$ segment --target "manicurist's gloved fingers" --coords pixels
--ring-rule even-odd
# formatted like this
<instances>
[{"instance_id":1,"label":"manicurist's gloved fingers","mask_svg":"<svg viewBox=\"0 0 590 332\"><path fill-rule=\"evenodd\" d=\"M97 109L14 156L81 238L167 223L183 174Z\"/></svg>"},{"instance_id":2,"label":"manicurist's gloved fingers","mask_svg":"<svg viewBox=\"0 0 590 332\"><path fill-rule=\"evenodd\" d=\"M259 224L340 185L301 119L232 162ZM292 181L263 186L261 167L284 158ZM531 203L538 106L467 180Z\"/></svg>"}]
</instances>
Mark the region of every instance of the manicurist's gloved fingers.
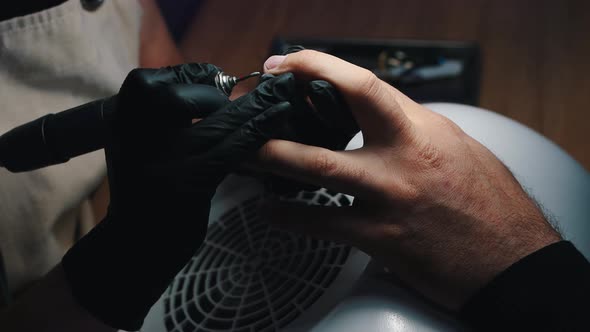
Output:
<instances>
[{"instance_id":1,"label":"manicurist's gloved fingers","mask_svg":"<svg viewBox=\"0 0 590 332\"><path fill-rule=\"evenodd\" d=\"M319 116L323 121L327 127L332 129L345 139L349 140L360 130L348 106L342 96L331 84L326 81L320 80L315 80L308 83L308 94L311 102L314 106Z\"/></svg>"},{"instance_id":2,"label":"manicurist's gloved fingers","mask_svg":"<svg viewBox=\"0 0 590 332\"><path fill-rule=\"evenodd\" d=\"M136 126L136 133L139 138L143 134L152 134L155 130L159 131L187 127L191 125L193 118L205 116L229 102L226 96L212 86L198 83L201 81L205 84L209 78L218 68L212 65L204 64L189 64L159 69L133 69L126 78L117 96L118 111L113 113L109 120L114 126L116 131L121 132Z\"/></svg>"},{"instance_id":3,"label":"manicurist's gloved fingers","mask_svg":"<svg viewBox=\"0 0 590 332\"><path fill-rule=\"evenodd\" d=\"M153 85L164 84L178 83L193 84L197 83L200 84L215 85L214 79L216 74L223 70L215 65L204 63L188 63L174 66L164 67L156 69L142 69L150 78L149 84L155 84Z\"/></svg>"},{"instance_id":4,"label":"manicurist's gloved fingers","mask_svg":"<svg viewBox=\"0 0 590 332\"><path fill-rule=\"evenodd\" d=\"M246 123L260 114L264 113L273 106L282 102L290 100L294 96L295 82L293 75L289 74L285 74L274 78L263 83L257 86L256 89L232 102L228 104L224 107L212 113L200 121L189 128L183 129L182 135L183 139L178 142L175 147L180 153L191 154L199 153L215 144L219 143L224 137L233 133L236 129L241 127ZM278 123L275 131L278 135L282 127L287 122Z\"/></svg>"},{"instance_id":5,"label":"manicurist's gloved fingers","mask_svg":"<svg viewBox=\"0 0 590 332\"><path fill-rule=\"evenodd\" d=\"M185 127L191 124L191 119L198 118L203 118L216 111L231 102L224 93L215 87L209 85L199 84L172 84L164 87L162 93L169 95L165 98L169 112L174 114L178 119L179 127Z\"/></svg>"},{"instance_id":6,"label":"manicurist's gloved fingers","mask_svg":"<svg viewBox=\"0 0 590 332\"><path fill-rule=\"evenodd\" d=\"M264 82L275 77L275 75L269 74L265 74L267 73L263 74L259 77L259 84Z\"/></svg>"},{"instance_id":7,"label":"manicurist's gloved fingers","mask_svg":"<svg viewBox=\"0 0 590 332\"><path fill-rule=\"evenodd\" d=\"M259 148L270 139L279 133L281 125L287 121L294 111L293 107L289 102L285 101L274 105L250 119L239 127L234 129L232 133L226 136L216 145L206 153L204 154L202 158L211 162L219 163L219 166L229 171L236 169L248 156L254 155Z\"/></svg>"},{"instance_id":8,"label":"manicurist's gloved fingers","mask_svg":"<svg viewBox=\"0 0 590 332\"><path fill-rule=\"evenodd\" d=\"M80 305L98 319L117 329L138 330L149 310L177 274L196 252L206 235L211 201L216 189L228 172L252 154L274 134L291 110L289 103L282 99L290 95L280 90L291 81L279 77L267 83L237 102L226 104L193 126L187 121L197 113L205 115L220 102L215 96L219 93L204 85L173 82L154 83L153 77L159 78L152 71L136 70L128 75L116 99L116 108L112 113L109 140L105 148L111 198L108 214L99 224L72 247L61 261L73 296ZM179 145L192 143L197 144L201 151L179 150Z\"/></svg>"},{"instance_id":9,"label":"manicurist's gloved fingers","mask_svg":"<svg viewBox=\"0 0 590 332\"><path fill-rule=\"evenodd\" d=\"M285 123L295 110L290 103L285 101L271 106L238 126L224 127L224 131L214 132L207 132L194 128L182 131L167 141L170 153L178 156L158 165L158 172L163 179L176 179L179 173L188 176L177 186L177 190L181 190L185 187L189 192L191 186L202 185L206 181L217 183L221 181L223 176L238 169L245 160L255 155L258 149L272 137L278 134L281 124ZM194 151L189 153L185 150L177 148L191 141L199 143L206 147L201 153ZM195 169L207 170L210 174L194 173ZM186 161L179 162L179 157L184 155Z\"/></svg>"}]
</instances>

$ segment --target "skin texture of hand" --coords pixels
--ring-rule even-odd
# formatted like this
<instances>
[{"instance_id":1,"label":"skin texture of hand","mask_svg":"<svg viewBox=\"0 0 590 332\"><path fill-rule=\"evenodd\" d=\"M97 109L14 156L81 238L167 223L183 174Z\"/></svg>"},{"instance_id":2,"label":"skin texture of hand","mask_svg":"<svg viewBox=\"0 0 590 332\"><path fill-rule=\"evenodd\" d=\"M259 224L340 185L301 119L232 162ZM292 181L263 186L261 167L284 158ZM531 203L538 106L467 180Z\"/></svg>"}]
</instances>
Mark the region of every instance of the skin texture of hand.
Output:
<instances>
[{"instance_id":1,"label":"skin texture of hand","mask_svg":"<svg viewBox=\"0 0 590 332\"><path fill-rule=\"evenodd\" d=\"M403 281L435 302L453 310L459 309L474 293L507 267L534 251L560 240L559 234L550 226L533 200L527 195L508 169L485 147L466 134L450 120L416 103L366 70L329 55L307 50L285 56L270 57L265 64L265 71L275 75L291 71L299 81L324 80L332 84L344 97L363 133L365 147L351 151L335 151L283 140L269 141L259 153L259 161L263 167L274 174L325 187L356 196L352 207L332 207L300 206L282 202L270 202L263 210L279 226L323 238L346 242L360 248L385 264Z\"/></svg>"}]
</instances>

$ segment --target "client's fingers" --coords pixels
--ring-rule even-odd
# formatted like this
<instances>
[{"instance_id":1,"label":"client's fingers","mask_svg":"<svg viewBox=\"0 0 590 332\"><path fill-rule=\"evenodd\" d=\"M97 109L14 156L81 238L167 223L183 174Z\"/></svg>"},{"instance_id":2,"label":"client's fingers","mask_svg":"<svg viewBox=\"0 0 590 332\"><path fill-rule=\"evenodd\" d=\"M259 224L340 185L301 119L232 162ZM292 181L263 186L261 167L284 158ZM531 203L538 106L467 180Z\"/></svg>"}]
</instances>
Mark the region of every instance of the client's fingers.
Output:
<instances>
[{"instance_id":1,"label":"client's fingers","mask_svg":"<svg viewBox=\"0 0 590 332\"><path fill-rule=\"evenodd\" d=\"M399 132L403 131L409 127L410 123L403 110L405 104L413 103L409 98L377 78L372 72L325 53L307 50L287 55L277 66L276 57L270 57L265 66L266 72L273 74L288 72L294 73L298 79L309 80L326 80L341 92L349 105L354 116L362 130L366 132L364 137L370 141L372 136L386 136L390 138Z\"/></svg>"},{"instance_id":2,"label":"client's fingers","mask_svg":"<svg viewBox=\"0 0 590 332\"><path fill-rule=\"evenodd\" d=\"M370 184L374 182L371 174L367 171L370 167L362 164L362 159L354 158L353 151L334 151L323 148L282 140L270 140L259 150L257 167L274 174L356 196L364 196L372 194L374 190Z\"/></svg>"}]
</instances>

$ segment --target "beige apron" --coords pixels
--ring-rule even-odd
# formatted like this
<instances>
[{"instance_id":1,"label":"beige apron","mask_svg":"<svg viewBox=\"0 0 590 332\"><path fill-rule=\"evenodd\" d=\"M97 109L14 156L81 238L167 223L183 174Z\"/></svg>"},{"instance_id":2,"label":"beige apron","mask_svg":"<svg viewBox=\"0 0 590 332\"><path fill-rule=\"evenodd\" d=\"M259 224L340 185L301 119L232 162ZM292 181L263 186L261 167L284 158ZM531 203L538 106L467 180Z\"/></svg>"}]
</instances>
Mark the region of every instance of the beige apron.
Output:
<instances>
[{"instance_id":1,"label":"beige apron","mask_svg":"<svg viewBox=\"0 0 590 332\"><path fill-rule=\"evenodd\" d=\"M141 9L138 1L122 0L106 0L96 11L86 11L78 0L71 0L61 5L35 14L0 22L0 135L18 125L51 112L57 112L89 101L116 93L127 73L138 65L139 35ZM46 273L58 262L74 238L74 231L79 223L94 224L93 218L87 198L104 177L106 172L103 151L98 151L63 164L28 173L13 174L0 168L0 251L3 256L10 291L15 292Z\"/></svg>"}]
</instances>

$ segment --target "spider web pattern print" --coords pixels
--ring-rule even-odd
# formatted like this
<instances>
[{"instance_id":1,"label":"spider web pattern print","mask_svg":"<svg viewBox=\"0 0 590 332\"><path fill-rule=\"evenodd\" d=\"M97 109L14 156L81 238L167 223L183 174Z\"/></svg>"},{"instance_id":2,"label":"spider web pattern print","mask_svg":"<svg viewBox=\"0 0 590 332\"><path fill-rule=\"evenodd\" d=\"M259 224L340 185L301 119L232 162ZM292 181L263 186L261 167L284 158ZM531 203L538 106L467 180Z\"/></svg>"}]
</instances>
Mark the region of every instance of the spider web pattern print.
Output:
<instances>
[{"instance_id":1,"label":"spider web pattern print","mask_svg":"<svg viewBox=\"0 0 590 332\"><path fill-rule=\"evenodd\" d=\"M351 250L348 246L302 236L273 228L260 221L256 211L260 196L245 201L229 210L210 227L204 244L182 271L177 275L168 290L164 299L165 313L164 322L168 332L218 331L276 331L286 326L317 301L335 279L349 256ZM301 192L289 200L303 202L309 204L339 206L352 204L347 195L328 192L325 188L314 192Z\"/></svg>"}]
</instances>

